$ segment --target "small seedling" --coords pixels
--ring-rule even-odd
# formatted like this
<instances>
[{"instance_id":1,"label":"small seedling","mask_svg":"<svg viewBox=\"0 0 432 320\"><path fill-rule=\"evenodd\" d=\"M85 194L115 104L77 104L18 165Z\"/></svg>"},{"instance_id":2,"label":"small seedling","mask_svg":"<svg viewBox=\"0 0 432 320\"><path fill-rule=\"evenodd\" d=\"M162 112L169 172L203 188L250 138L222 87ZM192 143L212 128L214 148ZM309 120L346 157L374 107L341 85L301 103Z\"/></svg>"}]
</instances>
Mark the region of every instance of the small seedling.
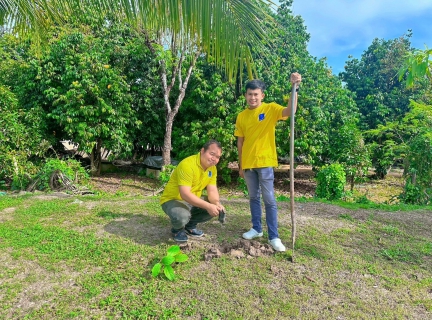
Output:
<instances>
[{"instance_id":1,"label":"small seedling","mask_svg":"<svg viewBox=\"0 0 432 320\"><path fill-rule=\"evenodd\" d=\"M184 262L188 260L188 256L181 252L179 245L174 245L167 249L167 255L163 257L159 263L155 264L152 270L152 276L157 277L161 273L162 269L166 277L172 282L175 278L174 271L172 265L175 262Z\"/></svg>"}]
</instances>

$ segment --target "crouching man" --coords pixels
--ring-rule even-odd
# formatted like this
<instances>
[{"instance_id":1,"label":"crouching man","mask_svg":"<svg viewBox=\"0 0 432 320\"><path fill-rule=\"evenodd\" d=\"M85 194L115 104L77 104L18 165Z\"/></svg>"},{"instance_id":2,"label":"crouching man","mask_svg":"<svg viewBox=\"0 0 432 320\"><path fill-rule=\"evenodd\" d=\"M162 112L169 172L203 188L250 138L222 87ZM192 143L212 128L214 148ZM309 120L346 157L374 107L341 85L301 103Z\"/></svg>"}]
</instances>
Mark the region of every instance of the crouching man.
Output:
<instances>
[{"instance_id":1,"label":"crouching man","mask_svg":"<svg viewBox=\"0 0 432 320\"><path fill-rule=\"evenodd\" d=\"M176 242L187 242L188 236L197 237L202 237L205 233L201 230L197 229L197 224L207 221L217 216L225 210L220 202L218 189L216 184L217 176L216 164L218 163L222 153L222 149L220 143L215 140L209 140L203 147L198 154L193 155L186 158L180 162L173 172L165 188L160 200L160 203L163 210L170 218L172 227L171 231ZM207 197L201 198L202 192L205 188L207 192Z\"/></svg>"}]
</instances>

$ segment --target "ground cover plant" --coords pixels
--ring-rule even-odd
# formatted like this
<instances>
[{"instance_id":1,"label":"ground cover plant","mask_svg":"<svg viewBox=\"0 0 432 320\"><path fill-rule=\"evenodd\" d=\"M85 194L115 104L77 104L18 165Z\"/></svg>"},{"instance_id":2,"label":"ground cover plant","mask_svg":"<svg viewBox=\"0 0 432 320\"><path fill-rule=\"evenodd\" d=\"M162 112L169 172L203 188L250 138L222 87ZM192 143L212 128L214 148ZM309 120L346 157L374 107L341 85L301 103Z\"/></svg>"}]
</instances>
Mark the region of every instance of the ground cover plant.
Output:
<instances>
[{"instance_id":1,"label":"ground cover plant","mask_svg":"<svg viewBox=\"0 0 432 320\"><path fill-rule=\"evenodd\" d=\"M143 179L140 186L138 177L124 176L108 178L104 191L92 196L75 196L62 193L0 196L0 260L3 267L0 273L0 319L93 319L108 318L139 319L422 319L432 318L432 209L428 207L353 202L343 206L299 197L296 202L297 230L295 263L290 262L291 252L279 253L268 252L265 238L252 243L252 247L264 249L260 253L247 247L247 242L240 241L240 235L250 227L249 204L241 189L222 188L228 221L222 226L217 220L202 225L207 235L180 248L189 260L175 265L175 280L170 282L162 273L153 278L152 269L175 243L170 236L169 221L158 205L159 198L148 194L152 181ZM278 187L281 238L290 247L291 232L289 202Z\"/></svg>"}]
</instances>

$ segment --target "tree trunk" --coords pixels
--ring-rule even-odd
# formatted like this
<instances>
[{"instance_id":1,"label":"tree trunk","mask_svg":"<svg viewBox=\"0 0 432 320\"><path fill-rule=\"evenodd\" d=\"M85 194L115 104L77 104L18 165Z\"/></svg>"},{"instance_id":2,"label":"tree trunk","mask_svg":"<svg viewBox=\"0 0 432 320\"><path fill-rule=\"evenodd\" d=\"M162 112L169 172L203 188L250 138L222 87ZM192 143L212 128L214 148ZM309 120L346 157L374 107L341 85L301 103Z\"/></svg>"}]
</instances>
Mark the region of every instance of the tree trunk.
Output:
<instances>
[{"instance_id":1,"label":"tree trunk","mask_svg":"<svg viewBox=\"0 0 432 320\"><path fill-rule=\"evenodd\" d=\"M167 115L166 120L166 126L164 138L164 144L162 149L162 153L163 165L167 165L171 163L170 150L171 152L171 146L172 130L174 118L177 112L172 112Z\"/></svg>"},{"instance_id":2,"label":"tree trunk","mask_svg":"<svg viewBox=\"0 0 432 320\"><path fill-rule=\"evenodd\" d=\"M102 139L98 138L96 143L92 150L90 157L90 172L92 176L98 176L100 175L101 167L101 151Z\"/></svg>"},{"instance_id":3,"label":"tree trunk","mask_svg":"<svg viewBox=\"0 0 432 320\"><path fill-rule=\"evenodd\" d=\"M181 64L178 70L178 77L180 90L177 99L173 108L171 110L169 99L169 93L172 87L173 86L166 87L166 74L161 76L162 82L166 90L164 94L165 104L167 108L166 127L164 139L164 145L162 151L163 166L171 164L171 143L173 122L176 115L177 114L185 95L185 92L191 75L197 59L199 55L199 52L196 52L191 61L184 80L182 82L181 75ZM172 75L173 79L176 75ZM174 84L174 80L172 80L172 84Z\"/></svg>"},{"instance_id":4,"label":"tree trunk","mask_svg":"<svg viewBox=\"0 0 432 320\"><path fill-rule=\"evenodd\" d=\"M102 153L101 155L102 142L101 138L98 138L96 148L97 146L97 151L96 156L97 154L96 160L97 176L100 176L101 171Z\"/></svg>"},{"instance_id":5,"label":"tree trunk","mask_svg":"<svg viewBox=\"0 0 432 320\"><path fill-rule=\"evenodd\" d=\"M164 98L164 104L166 111L166 126L164 138L164 145L162 148L162 152L163 166L167 165L171 163L171 144L173 121L182 103L189 80L196 62L201 52L197 51L190 59L190 63L184 79L182 79L182 69L185 58L185 54L187 54L187 48L179 48L176 39L172 40L169 49L173 54L171 64L172 68L169 75L167 68L166 58L158 54L153 46L154 43L145 29L142 31L146 39L146 45L154 57L158 60L159 66L158 70L162 86ZM170 97L171 91L177 80L178 82L179 93L175 103L174 107L171 107ZM164 47L163 39L165 35L161 34L156 42L162 47Z\"/></svg>"},{"instance_id":6,"label":"tree trunk","mask_svg":"<svg viewBox=\"0 0 432 320\"><path fill-rule=\"evenodd\" d=\"M94 158L95 160L95 146L94 146L91 152L90 157L90 173L93 177L94 176L97 170L96 171L95 163Z\"/></svg>"}]
</instances>

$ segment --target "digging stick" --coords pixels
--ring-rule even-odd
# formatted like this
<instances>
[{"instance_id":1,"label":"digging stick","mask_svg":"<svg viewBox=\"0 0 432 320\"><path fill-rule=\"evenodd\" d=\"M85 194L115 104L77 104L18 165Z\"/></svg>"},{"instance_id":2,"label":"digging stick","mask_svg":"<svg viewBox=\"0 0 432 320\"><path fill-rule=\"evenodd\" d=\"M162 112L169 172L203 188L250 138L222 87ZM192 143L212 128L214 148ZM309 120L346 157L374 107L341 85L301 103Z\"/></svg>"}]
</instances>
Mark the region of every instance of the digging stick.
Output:
<instances>
[{"instance_id":1,"label":"digging stick","mask_svg":"<svg viewBox=\"0 0 432 320\"><path fill-rule=\"evenodd\" d=\"M291 210L292 232L292 255L291 259L294 263L294 251L296 235L295 211L294 194L294 124L296 95L297 84L293 83L292 85L291 98L291 103L290 126L290 167L289 165L290 171L290 206Z\"/></svg>"}]
</instances>

